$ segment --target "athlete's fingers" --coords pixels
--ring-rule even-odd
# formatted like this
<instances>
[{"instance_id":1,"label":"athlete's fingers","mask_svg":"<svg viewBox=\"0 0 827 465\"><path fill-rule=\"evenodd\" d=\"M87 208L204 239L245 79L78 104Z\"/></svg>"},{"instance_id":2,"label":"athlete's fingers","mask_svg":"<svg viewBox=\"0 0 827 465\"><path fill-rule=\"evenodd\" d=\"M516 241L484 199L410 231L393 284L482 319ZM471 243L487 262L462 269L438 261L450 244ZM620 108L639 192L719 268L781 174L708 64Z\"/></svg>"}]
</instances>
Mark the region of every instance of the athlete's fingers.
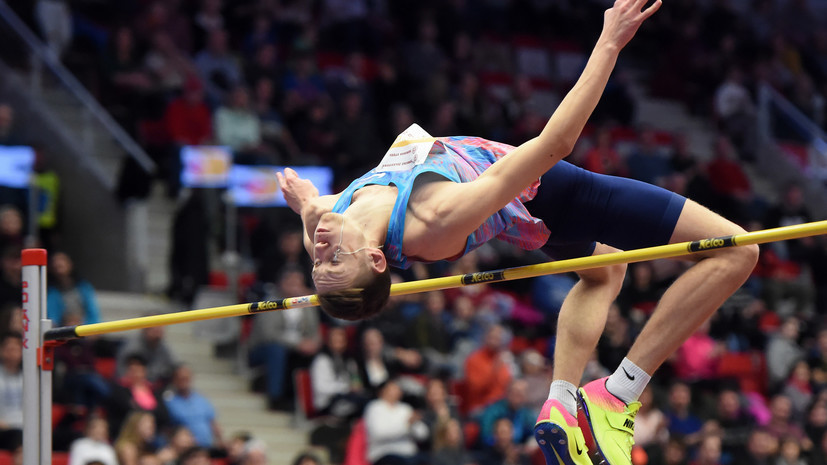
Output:
<instances>
[{"instance_id":1,"label":"athlete's fingers","mask_svg":"<svg viewBox=\"0 0 827 465\"><path fill-rule=\"evenodd\" d=\"M642 12L642 15L641 20L645 20L657 11L659 10L662 5L662 0L657 0Z\"/></svg>"}]
</instances>

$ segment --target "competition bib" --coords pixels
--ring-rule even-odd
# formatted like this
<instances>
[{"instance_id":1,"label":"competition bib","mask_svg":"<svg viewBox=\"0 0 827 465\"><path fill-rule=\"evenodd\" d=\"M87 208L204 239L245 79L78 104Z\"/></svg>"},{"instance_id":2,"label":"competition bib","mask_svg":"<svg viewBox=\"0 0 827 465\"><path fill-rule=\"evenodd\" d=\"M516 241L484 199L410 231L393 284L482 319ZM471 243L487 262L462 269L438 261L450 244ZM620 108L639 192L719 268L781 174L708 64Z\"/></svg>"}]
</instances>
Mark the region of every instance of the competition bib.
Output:
<instances>
[{"instance_id":1,"label":"competition bib","mask_svg":"<svg viewBox=\"0 0 827 465\"><path fill-rule=\"evenodd\" d=\"M417 124L414 123L398 136L377 167L376 171L406 171L417 165L424 163L436 139L429 134Z\"/></svg>"}]
</instances>

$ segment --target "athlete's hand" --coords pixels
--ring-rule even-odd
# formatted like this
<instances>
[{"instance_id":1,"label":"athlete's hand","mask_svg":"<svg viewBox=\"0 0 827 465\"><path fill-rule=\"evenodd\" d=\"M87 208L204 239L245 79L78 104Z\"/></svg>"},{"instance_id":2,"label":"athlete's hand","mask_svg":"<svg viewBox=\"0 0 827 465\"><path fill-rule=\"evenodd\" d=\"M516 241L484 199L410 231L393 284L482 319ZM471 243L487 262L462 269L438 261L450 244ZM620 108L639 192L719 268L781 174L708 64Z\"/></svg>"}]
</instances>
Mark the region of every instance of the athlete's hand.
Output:
<instances>
[{"instance_id":1,"label":"athlete's hand","mask_svg":"<svg viewBox=\"0 0 827 465\"><path fill-rule=\"evenodd\" d=\"M604 18L604 24L602 33L600 39L611 45L615 46L619 49L624 47L631 39L635 34L643 21L656 12L662 6L662 0L657 0L651 5L645 9L643 8L649 0L616 0L612 8L605 11Z\"/></svg>"},{"instance_id":2,"label":"athlete's hand","mask_svg":"<svg viewBox=\"0 0 827 465\"><path fill-rule=\"evenodd\" d=\"M319 197L319 193L317 189L310 180L299 177L295 170L286 167L283 173L276 172L276 176L285 199L292 210L297 214L301 214L303 207L312 199Z\"/></svg>"}]
</instances>

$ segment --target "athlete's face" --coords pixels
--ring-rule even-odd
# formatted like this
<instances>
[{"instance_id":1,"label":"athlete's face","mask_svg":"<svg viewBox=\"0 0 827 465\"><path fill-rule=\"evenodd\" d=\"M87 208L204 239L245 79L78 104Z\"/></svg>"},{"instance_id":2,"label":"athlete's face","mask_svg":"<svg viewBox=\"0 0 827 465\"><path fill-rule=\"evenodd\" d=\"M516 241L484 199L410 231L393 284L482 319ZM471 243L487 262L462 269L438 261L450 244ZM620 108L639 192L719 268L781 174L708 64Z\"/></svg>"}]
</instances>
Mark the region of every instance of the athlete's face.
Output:
<instances>
[{"instance_id":1,"label":"athlete's face","mask_svg":"<svg viewBox=\"0 0 827 465\"><path fill-rule=\"evenodd\" d=\"M354 287L356 283L361 281L364 274L371 273L370 262L366 238L355 222L347 222L343 215L335 213L325 213L320 219L315 230L313 240L313 266L312 275L315 286L318 292L326 292Z\"/></svg>"}]
</instances>

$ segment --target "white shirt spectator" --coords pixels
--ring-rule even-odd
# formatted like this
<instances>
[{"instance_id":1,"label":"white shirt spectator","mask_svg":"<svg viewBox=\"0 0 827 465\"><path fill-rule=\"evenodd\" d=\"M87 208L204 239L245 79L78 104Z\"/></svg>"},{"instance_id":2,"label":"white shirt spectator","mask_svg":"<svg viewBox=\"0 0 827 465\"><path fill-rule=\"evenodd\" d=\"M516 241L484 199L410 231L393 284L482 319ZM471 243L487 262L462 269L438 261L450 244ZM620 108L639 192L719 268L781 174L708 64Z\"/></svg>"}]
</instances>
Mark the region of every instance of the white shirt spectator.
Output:
<instances>
[{"instance_id":1,"label":"white shirt spectator","mask_svg":"<svg viewBox=\"0 0 827 465\"><path fill-rule=\"evenodd\" d=\"M118 465L115 450L111 445L105 442L101 442L88 437L84 437L76 440L71 444L69 454L69 465L84 465L97 460L105 465Z\"/></svg>"},{"instance_id":2,"label":"white shirt spectator","mask_svg":"<svg viewBox=\"0 0 827 465\"><path fill-rule=\"evenodd\" d=\"M373 462L387 455L397 455L409 458L417 453L416 441L425 439L428 435L428 428L420 421L410 422L414 413L412 407L407 404L399 402L392 404L380 399L369 402L364 415L368 446L368 461Z\"/></svg>"}]
</instances>

